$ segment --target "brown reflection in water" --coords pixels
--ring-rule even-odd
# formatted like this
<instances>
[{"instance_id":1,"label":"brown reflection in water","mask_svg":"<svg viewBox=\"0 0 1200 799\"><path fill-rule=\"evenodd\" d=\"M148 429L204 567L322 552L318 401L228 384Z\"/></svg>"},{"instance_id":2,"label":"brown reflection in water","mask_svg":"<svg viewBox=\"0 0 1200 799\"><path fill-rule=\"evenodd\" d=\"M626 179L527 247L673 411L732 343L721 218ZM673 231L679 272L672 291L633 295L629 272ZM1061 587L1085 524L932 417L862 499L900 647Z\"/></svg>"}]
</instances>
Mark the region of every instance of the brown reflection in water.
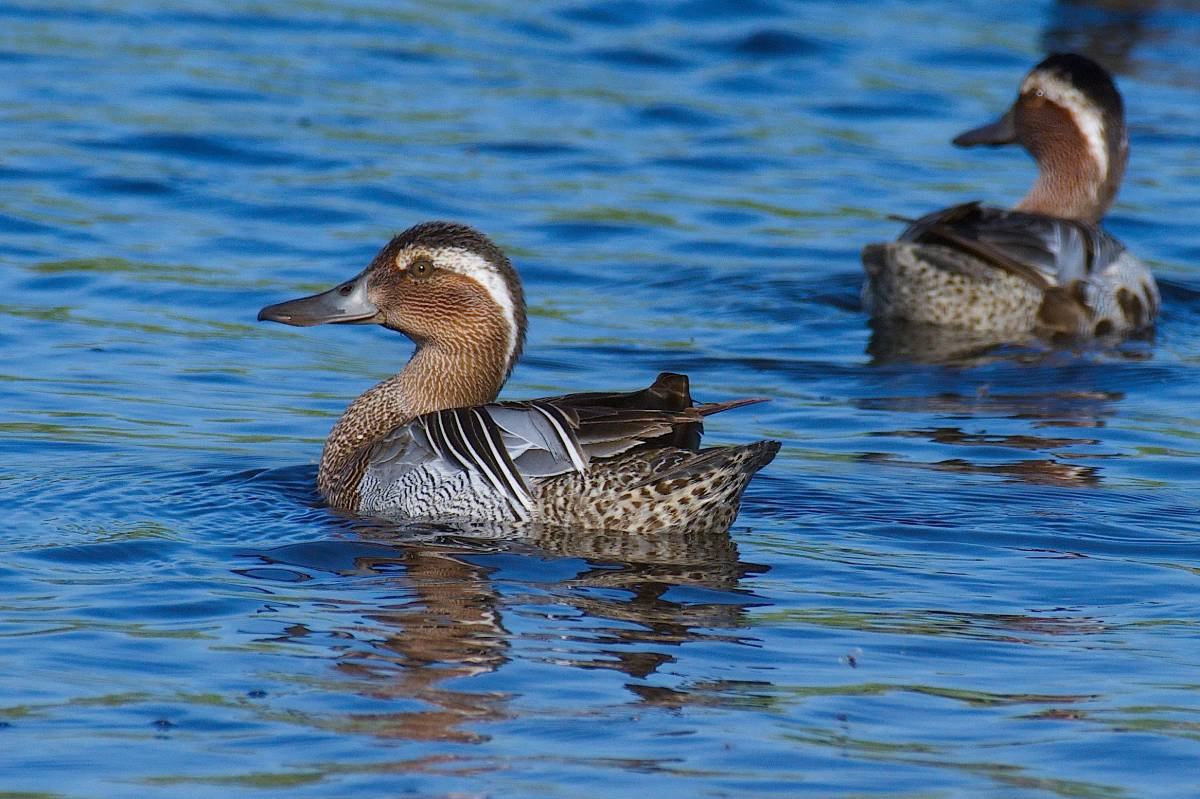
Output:
<instances>
[{"instance_id":1,"label":"brown reflection in water","mask_svg":"<svg viewBox=\"0 0 1200 799\"><path fill-rule=\"evenodd\" d=\"M1048 459L1036 460L1025 460L1008 463L988 465L973 464L961 459L950 459L929 465L938 470L982 474L1001 474L1029 483L1060 486L1099 486L1100 479L1098 470L1094 467L1081 466Z\"/></svg>"},{"instance_id":2,"label":"brown reflection in water","mask_svg":"<svg viewBox=\"0 0 1200 799\"><path fill-rule=\"evenodd\" d=\"M975 637L994 641L1035 645L1058 643L1044 639L1059 636L1079 637L1099 635L1111 632L1111 628L1098 618L1088 616L973 613L954 611L930 611L925 617L925 623L935 626L941 635L954 635L960 637Z\"/></svg>"},{"instance_id":3,"label":"brown reflection in water","mask_svg":"<svg viewBox=\"0 0 1200 799\"><path fill-rule=\"evenodd\" d=\"M1144 361L1153 358L1153 330L1140 332L1124 338L1116 336L1074 340L1045 340L1030 333L1009 334L983 333L962 329L909 322L902 320L870 320L872 332L865 350L874 366L896 363L933 364L958 367L975 367L999 361L1036 365L1059 357L1063 348L1102 352L1105 356L1132 361Z\"/></svg>"},{"instance_id":4,"label":"brown reflection in water","mask_svg":"<svg viewBox=\"0 0 1200 799\"><path fill-rule=\"evenodd\" d=\"M643 705L674 710L678 710L690 707L706 707L768 710L780 703L776 695L777 688L773 683L729 680L691 683L684 691L661 686L639 685L628 686L639 698Z\"/></svg>"},{"instance_id":5,"label":"brown reflection in water","mask_svg":"<svg viewBox=\"0 0 1200 799\"><path fill-rule=\"evenodd\" d=\"M1060 449L1098 445L1101 440L1093 438L976 432L970 433L958 427L947 426L874 432L871 436L879 438L920 438L936 444L961 447L984 446L1045 453L1048 457L1032 458L1023 457L999 463L979 463L960 457L928 462L908 461L889 453L867 452L859 456L863 461L916 468L979 474L995 474L1034 484L1065 486L1095 486L1101 483L1099 468L1064 461ZM994 394L984 388L971 395L948 393L926 396L869 398L857 402L859 408L909 413L923 413L947 416L975 416L1033 420L1033 427L1064 427L1079 428L1102 427L1124 395L1117 392L1070 391L1026 394ZM1090 458L1108 457L1103 454L1091 453Z\"/></svg>"},{"instance_id":6,"label":"brown reflection in water","mask_svg":"<svg viewBox=\"0 0 1200 799\"><path fill-rule=\"evenodd\" d=\"M1004 336L909 322L901 320L884 320L874 319L869 322L872 331L866 350L873 364L902 363L929 363L955 365L978 365L992 360L1037 357L1035 352L1027 353L1004 348L1006 344L1015 347L1036 343L1036 338L1028 334Z\"/></svg>"},{"instance_id":7,"label":"brown reflection in water","mask_svg":"<svg viewBox=\"0 0 1200 799\"><path fill-rule=\"evenodd\" d=\"M1029 459L997 464L974 464L964 459L950 459L934 462L918 462L902 460L886 453L865 453L859 457L864 462L885 464L911 468L977 474L995 474L1007 476L1017 481L1043 485L1071 487L1098 486L1101 481L1099 470L1095 467L1077 465L1050 459Z\"/></svg>"},{"instance_id":8,"label":"brown reflection in water","mask_svg":"<svg viewBox=\"0 0 1200 799\"><path fill-rule=\"evenodd\" d=\"M736 544L728 533L697 532L687 529L671 529L658 532L652 537L640 536L618 531L593 531L564 528L538 528L526 540L542 550L558 556L582 558L594 562L612 565L617 568L591 570L569 582L575 585L642 587L648 582L663 586L693 584L719 589L731 589L752 568L739 562Z\"/></svg>"},{"instance_id":9,"label":"brown reflection in water","mask_svg":"<svg viewBox=\"0 0 1200 799\"><path fill-rule=\"evenodd\" d=\"M871 436L880 436L922 438L939 444L1002 446L1019 449L1042 450L1084 445L1096 445L1100 441L1096 439L1074 438L1053 438L1030 435L996 435L977 433L967 433L959 428L948 427L942 428L902 430L891 432L872 433Z\"/></svg>"},{"instance_id":10,"label":"brown reflection in water","mask_svg":"<svg viewBox=\"0 0 1200 799\"><path fill-rule=\"evenodd\" d=\"M727 532L699 533L684 529L661 531L651 539L620 532L581 531L561 529L536 531L533 541L539 548L555 554L588 559L594 565L562 584L573 589L618 588L628 595L614 599L609 592L576 590L562 597L589 619L621 621L617 626L599 625L591 634L575 639L586 645L573 652L559 652L554 660L583 668L615 670L642 679L676 658L670 654L636 649L640 645L677 646L697 640L743 640L740 636L709 632L710 628L741 628L746 607L753 601L701 603L671 601L666 595L675 586L693 586L728 592L736 589L740 578L766 569L739 561L736 545Z\"/></svg>"},{"instance_id":11,"label":"brown reflection in water","mask_svg":"<svg viewBox=\"0 0 1200 799\"><path fill-rule=\"evenodd\" d=\"M943 393L933 395L865 398L854 403L859 409L961 416L986 416L1038 420L1054 426L1087 427L1102 427L1106 417L1115 414L1117 404L1124 398L1124 393L1103 391L1063 391L1021 394L999 394L981 389L973 394Z\"/></svg>"},{"instance_id":12,"label":"brown reflection in water","mask_svg":"<svg viewBox=\"0 0 1200 799\"><path fill-rule=\"evenodd\" d=\"M437 534L375 520L354 523L360 541L371 546L371 554L354 557L352 573L357 577L373 575L396 582L396 603L366 608L346 602L346 610L355 614L356 623L331 634L346 643L337 660L337 672L352 679L351 690L373 698L420 702L425 708L388 713L350 714L336 721L338 728L389 738L473 743L488 740L486 735L463 727L509 717L509 693L454 690L446 682L495 672L508 662L511 640L502 618L506 602L517 612L534 618L547 603L559 607L524 640L546 640L554 665L615 670L640 680L675 658L657 649L691 641L742 638L710 632L710 628L738 628L750 599L740 603L731 592L743 575L762 568L739 562L737 548L728 533L698 534L684 530L668 531L651 539L620 533L545 528L526 531L520 539L480 538L443 530ZM470 561L505 551L585 560L581 571L555 585L538 584L554 593L530 601L497 592L493 570ZM692 586L723 591L720 602L678 602L665 597L673 586ZM325 635L297 625L284 636L292 640Z\"/></svg>"},{"instance_id":13,"label":"brown reflection in water","mask_svg":"<svg viewBox=\"0 0 1200 799\"><path fill-rule=\"evenodd\" d=\"M356 726L365 725L377 736L422 740L476 742L487 738L458 728L464 722L494 720L504 716L504 695L493 693L468 693L443 689L441 682L496 671L507 659L507 633L500 624L496 594L487 578L487 569L469 563L449 552L417 548L401 548L401 557L364 566L404 567L406 586L416 587L416 598L394 605L363 614L363 624L353 631L358 639L370 641L370 650L351 650L341 657L337 667L345 674L359 678L362 694L378 698L417 699L432 709L420 711L353 716Z\"/></svg>"},{"instance_id":14,"label":"brown reflection in water","mask_svg":"<svg viewBox=\"0 0 1200 799\"><path fill-rule=\"evenodd\" d=\"M1077 465L1052 458L1024 459L995 464L976 464L962 458L954 458L928 463L905 461L882 453L867 453L861 456L865 461L953 472L1006 475L1022 481L1037 484L1067 486L1094 486L1100 483L1099 471L1094 467ZM959 428L933 428L874 433L870 435L881 437L922 438L938 444L970 446L995 446L1026 450L1052 450L1073 446L1099 444L1097 439L1069 438L1053 438L1030 435L996 435L967 433Z\"/></svg>"}]
</instances>

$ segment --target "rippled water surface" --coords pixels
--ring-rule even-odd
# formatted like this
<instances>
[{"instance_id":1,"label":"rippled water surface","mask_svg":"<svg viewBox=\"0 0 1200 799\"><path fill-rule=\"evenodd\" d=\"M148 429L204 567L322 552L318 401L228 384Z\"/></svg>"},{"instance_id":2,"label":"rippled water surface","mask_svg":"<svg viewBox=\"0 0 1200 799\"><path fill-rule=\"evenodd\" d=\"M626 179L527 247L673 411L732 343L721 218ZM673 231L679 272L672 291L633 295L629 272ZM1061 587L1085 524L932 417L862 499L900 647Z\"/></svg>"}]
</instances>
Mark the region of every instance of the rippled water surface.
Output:
<instances>
[{"instance_id":1,"label":"rippled water surface","mask_svg":"<svg viewBox=\"0 0 1200 799\"><path fill-rule=\"evenodd\" d=\"M1200 333L1200 8L1193 3L798 2L717 0L517 3L139 3L0 3L0 655L0 796L816 796L1192 797L1200 794L1200 418L1197 403ZM430 217L463 220L489 233L515 258L532 305L530 341L505 397L643 386L662 369L687 372L702 400L761 394L773 401L712 419L710 441L783 440L781 455L754 482L730 536L642 541L564 531L514 543L429 535L340 516L322 506L312 486L322 439L349 399L405 362L412 345L382 328L291 328L254 322L259 306L331 285L358 272L390 234ZM1034 174L1021 151L955 151L948 139L1004 109L1024 72L1049 49L1083 50L1111 65L1127 100L1134 154L1110 227L1159 274L1166 308L1154 339L1093 348L1008 347L938 365L874 340L858 301L860 246L895 235L902 216L973 198L1012 203Z\"/></svg>"}]
</instances>

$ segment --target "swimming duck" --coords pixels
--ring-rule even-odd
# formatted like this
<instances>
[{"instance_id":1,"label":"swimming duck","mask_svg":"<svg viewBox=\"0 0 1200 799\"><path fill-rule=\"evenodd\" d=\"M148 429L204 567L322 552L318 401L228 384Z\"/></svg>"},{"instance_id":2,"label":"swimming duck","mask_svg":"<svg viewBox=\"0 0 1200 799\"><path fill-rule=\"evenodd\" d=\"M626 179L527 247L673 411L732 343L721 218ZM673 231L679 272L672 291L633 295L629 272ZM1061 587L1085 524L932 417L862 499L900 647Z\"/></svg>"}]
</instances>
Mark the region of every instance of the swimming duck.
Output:
<instances>
[{"instance_id":1,"label":"swimming duck","mask_svg":"<svg viewBox=\"0 0 1200 799\"><path fill-rule=\"evenodd\" d=\"M1159 308L1159 293L1151 272L1098 224L1118 192L1129 154L1122 99L1108 73L1093 61L1076 54L1053 54L1038 64L1024 79L1014 105L995 122L964 132L952 141L959 146L1021 144L1036 160L1040 174L1028 193L1011 211L971 202L936 211L910 223L897 242L867 245L862 254L866 277L862 295L865 308L877 319L896 319L969 329L975 332L1076 337L1129 332L1152 325Z\"/></svg>"},{"instance_id":2,"label":"swimming duck","mask_svg":"<svg viewBox=\"0 0 1200 799\"><path fill-rule=\"evenodd\" d=\"M326 292L264 307L257 318L298 326L322 324L377 324L406 334L417 348L401 372L367 390L339 417L326 442L318 470L318 489L333 507L359 513L425 521L529 523L646 533L667 529L724 530L733 522L742 494L753 474L772 460L780 445L775 441L699 449L704 417L761 399L695 404L684 375L663 373L646 389L622 393L583 393L513 402L494 401L522 351L526 330L526 309L519 277L506 255L485 235L463 224L431 222L417 225L392 239L360 274Z\"/></svg>"}]
</instances>

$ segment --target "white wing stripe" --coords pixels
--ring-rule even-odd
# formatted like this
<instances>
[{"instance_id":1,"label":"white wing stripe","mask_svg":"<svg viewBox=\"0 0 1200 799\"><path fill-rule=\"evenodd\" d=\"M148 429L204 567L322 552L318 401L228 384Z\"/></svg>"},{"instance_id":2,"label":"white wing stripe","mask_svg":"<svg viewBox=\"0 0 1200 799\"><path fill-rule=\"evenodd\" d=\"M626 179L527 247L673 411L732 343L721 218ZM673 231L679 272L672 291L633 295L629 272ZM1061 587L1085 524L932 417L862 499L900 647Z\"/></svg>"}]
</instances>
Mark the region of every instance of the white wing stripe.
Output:
<instances>
[{"instance_id":1,"label":"white wing stripe","mask_svg":"<svg viewBox=\"0 0 1200 799\"><path fill-rule=\"evenodd\" d=\"M445 416L445 412L438 412L433 415L436 418L438 427L441 431L440 438L437 443L443 445L448 451L451 458L457 461L457 465L466 470L470 470L471 459L458 450L455 446L449 431L446 427Z\"/></svg>"},{"instance_id":2,"label":"white wing stripe","mask_svg":"<svg viewBox=\"0 0 1200 799\"><path fill-rule=\"evenodd\" d=\"M586 471L587 467L583 454L578 444L552 412L535 403L531 407L543 415L552 425L560 442L569 456L576 471L582 474Z\"/></svg>"},{"instance_id":3,"label":"white wing stripe","mask_svg":"<svg viewBox=\"0 0 1200 799\"><path fill-rule=\"evenodd\" d=\"M496 437L489 428L488 423L490 417L485 418L482 409L472 407L466 410L476 416L480 425L485 443L490 447L492 456L501 476L508 483L509 493L517 499L527 511L532 511L532 501L519 475L513 474L509 466L511 459L507 456L507 452L501 452L497 446Z\"/></svg>"},{"instance_id":4,"label":"white wing stripe","mask_svg":"<svg viewBox=\"0 0 1200 799\"><path fill-rule=\"evenodd\" d=\"M508 485L509 479L501 459L489 463L488 454L495 455L495 447L490 438L488 430L474 409L455 409L444 412L450 414L462 438L463 443L470 451L469 466L480 473L483 478L498 492L516 501L520 508L514 507L514 511L524 517L532 510L532 502L522 486L515 491ZM462 414L476 413L475 421L481 425L479 437L485 440L491 450L491 453L482 453L476 449L471 436L466 429Z\"/></svg>"},{"instance_id":5,"label":"white wing stripe","mask_svg":"<svg viewBox=\"0 0 1200 799\"><path fill-rule=\"evenodd\" d=\"M472 468L477 469L492 486L496 490L502 493L507 493L505 487L498 479L484 459L475 449L462 423L458 408L442 412L450 416L458 430L464 445L470 452L465 464L469 470Z\"/></svg>"}]
</instances>

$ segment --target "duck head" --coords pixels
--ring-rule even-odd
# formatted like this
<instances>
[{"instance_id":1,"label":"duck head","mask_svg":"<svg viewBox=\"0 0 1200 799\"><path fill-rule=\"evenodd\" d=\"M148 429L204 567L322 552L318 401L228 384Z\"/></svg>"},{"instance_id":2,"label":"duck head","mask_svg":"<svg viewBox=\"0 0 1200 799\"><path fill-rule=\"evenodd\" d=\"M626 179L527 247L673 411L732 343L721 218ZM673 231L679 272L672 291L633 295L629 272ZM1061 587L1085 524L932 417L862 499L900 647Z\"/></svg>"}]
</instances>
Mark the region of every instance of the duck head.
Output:
<instances>
[{"instance_id":1,"label":"duck head","mask_svg":"<svg viewBox=\"0 0 1200 799\"><path fill-rule=\"evenodd\" d=\"M418 347L409 368L427 392L437 393L442 387L467 382L481 386L475 393L492 394L481 401L490 401L500 389L522 352L526 327L526 309L520 281L509 259L488 237L466 225L442 222L419 223L391 240L359 275L325 292L264 307L257 318L297 326L325 324L377 324L406 334ZM420 405L437 404L432 397Z\"/></svg>"},{"instance_id":2,"label":"duck head","mask_svg":"<svg viewBox=\"0 0 1200 799\"><path fill-rule=\"evenodd\" d=\"M952 141L959 146L1021 144L1039 164L1039 179L1017 209L1096 223L1108 209L1116 196L1128 158L1128 144L1122 99L1108 72L1091 60L1078 54L1053 54L1038 64L1023 80L1016 101L997 121L963 132Z\"/></svg>"}]
</instances>

